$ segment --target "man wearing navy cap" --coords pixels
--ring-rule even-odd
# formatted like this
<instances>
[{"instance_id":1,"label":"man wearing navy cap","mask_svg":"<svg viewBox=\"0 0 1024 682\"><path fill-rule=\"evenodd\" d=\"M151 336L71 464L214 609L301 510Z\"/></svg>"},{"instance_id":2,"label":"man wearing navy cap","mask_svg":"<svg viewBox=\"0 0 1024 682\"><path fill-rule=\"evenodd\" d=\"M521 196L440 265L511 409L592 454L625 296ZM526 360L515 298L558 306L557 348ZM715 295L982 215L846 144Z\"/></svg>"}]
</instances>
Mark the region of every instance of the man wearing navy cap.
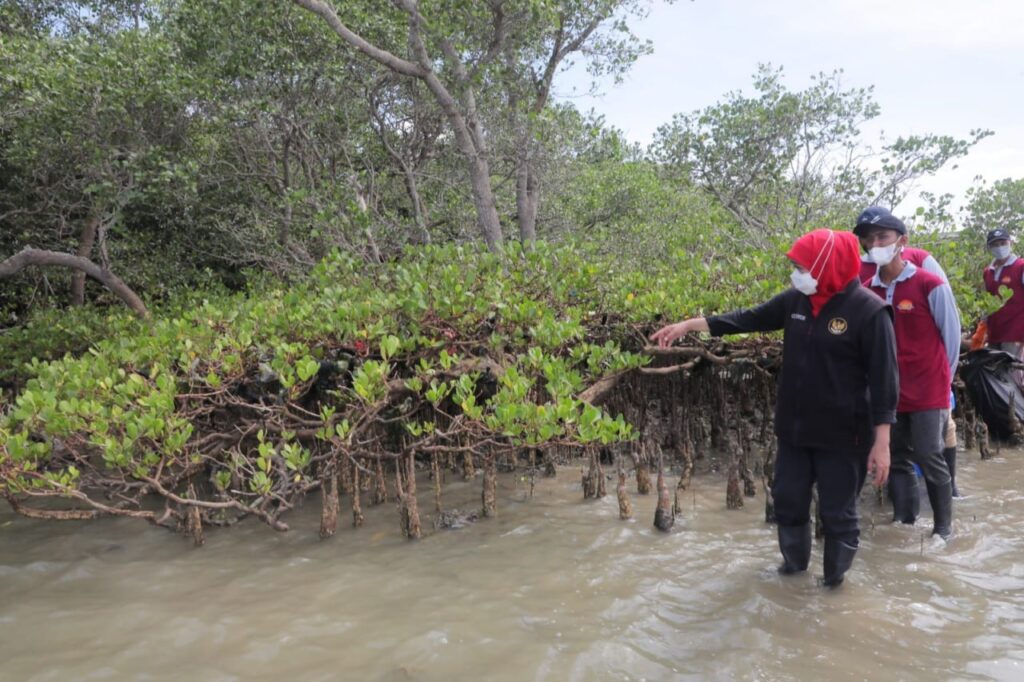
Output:
<instances>
[{"instance_id":1,"label":"man wearing navy cap","mask_svg":"<svg viewBox=\"0 0 1024 682\"><path fill-rule=\"evenodd\" d=\"M913 524L917 517L919 492L913 462L923 471L934 520L933 533L947 540L952 535L952 480L944 455L943 433L949 417L951 380L958 362L960 341L960 320L950 287L943 279L903 258L902 254L907 242L907 230L903 222L882 207L868 207L858 218L854 232L878 267L872 277L864 285L892 306L896 336L899 394L896 423L892 430L890 488L895 520Z\"/></svg>"},{"instance_id":2,"label":"man wearing navy cap","mask_svg":"<svg viewBox=\"0 0 1024 682\"><path fill-rule=\"evenodd\" d=\"M893 215L888 209L880 206L871 206L864 210L858 218L857 225L867 224L882 227L891 227L906 236L907 230L904 223ZM904 246L900 252L903 259L912 263L917 267L931 272L948 283L948 277L939 263L927 250L909 246ZM865 239L861 237L860 241L864 253L861 257L862 264L860 277L862 282L869 279L873 276L880 265L885 265L888 261L885 252L877 252L873 256Z\"/></svg>"},{"instance_id":3,"label":"man wearing navy cap","mask_svg":"<svg viewBox=\"0 0 1024 682\"><path fill-rule=\"evenodd\" d=\"M860 279L864 285L870 287L870 282L880 267L887 265L895 256L896 250L895 245L872 248L873 240L869 240L866 236L870 228L892 230L906 238L908 233L905 224L887 209L880 206L869 206L858 216L855 231L860 240L862 250ZM910 246L905 243L899 250L900 257L918 268L934 274L948 284L948 277L939 263L927 250ZM951 410L943 431L944 445L943 454L952 482L953 496L959 499L960 493L956 484L956 468L957 436L955 423ZM897 471L895 487L901 484L900 475ZM906 515L916 517L916 513ZM917 499L916 493L912 499Z\"/></svg>"}]
</instances>

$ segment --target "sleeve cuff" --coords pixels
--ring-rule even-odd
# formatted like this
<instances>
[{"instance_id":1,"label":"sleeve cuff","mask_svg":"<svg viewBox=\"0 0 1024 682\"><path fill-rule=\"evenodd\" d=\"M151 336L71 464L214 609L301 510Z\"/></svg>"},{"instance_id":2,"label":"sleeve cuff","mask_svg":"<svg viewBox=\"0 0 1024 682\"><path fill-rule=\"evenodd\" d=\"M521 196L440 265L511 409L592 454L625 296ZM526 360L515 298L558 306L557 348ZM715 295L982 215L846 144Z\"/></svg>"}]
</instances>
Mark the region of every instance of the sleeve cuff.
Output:
<instances>
[{"instance_id":1,"label":"sleeve cuff","mask_svg":"<svg viewBox=\"0 0 1024 682\"><path fill-rule=\"evenodd\" d=\"M876 426L886 424L893 424L897 422L896 411L892 410L893 411L877 412L873 414L873 424Z\"/></svg>"}]
</instances>

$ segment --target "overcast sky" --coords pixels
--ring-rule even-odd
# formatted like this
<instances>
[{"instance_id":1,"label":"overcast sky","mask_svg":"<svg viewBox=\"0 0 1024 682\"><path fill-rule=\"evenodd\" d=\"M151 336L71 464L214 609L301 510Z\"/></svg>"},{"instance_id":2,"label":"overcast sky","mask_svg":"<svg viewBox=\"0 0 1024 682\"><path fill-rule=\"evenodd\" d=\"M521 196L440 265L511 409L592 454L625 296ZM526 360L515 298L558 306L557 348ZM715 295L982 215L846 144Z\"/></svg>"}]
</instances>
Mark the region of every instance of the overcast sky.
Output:
<instances>
[{"instance_id":1,"label":"overcast sky","mask_svg":"<svg viewBox=\"0 0 1024 682\"><path fill-rule=\"evenodd\" d=\"M961 196L979 174L990 182L1007 177L1024 178L1024 0L682 0L672 5L657 3L649 17L633 24L639 36L653 41L654 54L641 58L621 84L601 83L599 97L573 96L573 86L585 91L585 78L576 71L563 75L559 93L584 110L593 108L634 141L647 145L658 126L669 121L674 113L694 111L719 101L726 92L739 89L752 95L752 77L760 61L785 68L784 84L793 91L806 87L812 74L842 68L847 88L872 86L882 114L864 129L866 141L874 143L883 129L888 139L907 134L936 133L966 137L971 128L989 128L996 134L980 142L955 170L947 169L921 182L920 189ZM899 206L897 213L910 214L917 200Z\"/></svg>"}]
</instances>

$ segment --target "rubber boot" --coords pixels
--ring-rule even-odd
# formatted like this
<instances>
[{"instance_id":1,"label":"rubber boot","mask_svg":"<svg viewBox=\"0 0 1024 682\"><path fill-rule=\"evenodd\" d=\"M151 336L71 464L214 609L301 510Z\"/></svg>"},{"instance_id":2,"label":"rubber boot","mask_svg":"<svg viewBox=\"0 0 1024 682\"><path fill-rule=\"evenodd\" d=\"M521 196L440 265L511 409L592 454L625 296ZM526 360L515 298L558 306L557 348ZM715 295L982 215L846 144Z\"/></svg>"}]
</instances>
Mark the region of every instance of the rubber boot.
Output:
<instances>
[{"instance_id":1,"label":"rubber boot","mask_svg":"<svg viewBox=\"0 0 1024 682\"><path fill-rule=\"evenodd\" d=\"M932 534L941 536L944 540L949 540L952 535L952 485L948 482L944 484L934 484L930 481L926 481L928 496L933 512L934 524Z\"/></svg>"},{"instance_id":2,"label":"rubber boot","mask_svg":"<svg viewBox=\"0 0 1024 682\"><path fill-rule=\"evenodd\" d=\"M824 547L824 559L823 563L824 571L823 585L832 588L838 587L843 582L845 573L850 567L857 551L857 547L845 541L826 536Z\"/></svg>"},{"instance_id":3,"label":"rubber boot","mask_svg":"<svg viewBox=\"0 0 1024 682\"><path fill-rule=\"evenodd\" d=\"M957 452L955 446L943 448L943 456L950 474L950 482L952 490L952 494L953 498L957 498L961 497L960 493L956 485L955 473L956 467L956 458Z\"/></svg>"},{"instance_id":4,"label":"rubber boot","mask_svg":"<svg viewBox=\"0 0 1024 682\"><path fill-rule=\"evenodd\" d=\"M784 560L778 569L779 574L788 575L807 570L810 558L812 546L811 524L807 523L801 526L778 526L778 533L779 547Z\"/></svg>"},{"instance_id":5,"label":"rubber boot","mask_svg":"<svg viewBox=\"0 0 1024 682\"><path fill-rule=\"evenodd\" d=\"M919 513L920 505L920 497L916 475L912 473L898 471L890 473L888 486L890 500L892 501L894 514L893 521L910 524L914 523Z\"/></svg>"}]
</instances>

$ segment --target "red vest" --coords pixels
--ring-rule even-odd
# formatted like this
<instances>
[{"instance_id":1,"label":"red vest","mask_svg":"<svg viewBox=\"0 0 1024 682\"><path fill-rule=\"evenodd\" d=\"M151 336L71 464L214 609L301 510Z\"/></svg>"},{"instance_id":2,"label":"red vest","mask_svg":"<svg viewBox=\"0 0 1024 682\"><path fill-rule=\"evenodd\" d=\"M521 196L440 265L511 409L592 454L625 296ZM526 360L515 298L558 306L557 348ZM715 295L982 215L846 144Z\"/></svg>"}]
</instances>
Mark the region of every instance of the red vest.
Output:
<instances>
[{"instance_id":1,"label":"red vest","mask_svg":"<svg viewBox=\"0 0 1024 682\"><path fill-rule=\"evenodd\" d=\"M951 380L949 363L941 333L931 312L928 300L929 293L944 282L936 275L919 267L912 277L896 284L892 301L896 339L900 394L897 409L899 413L916 412L935 409L948 409ZM886 286L872 287L869 280L865 285L882 298L886 298Z\"/></svg>"},{"instance_id":2,"label":"red vest","mask_svg":"<svg viewBox=\"0 0 1024 682\"><path fill-rule=\"evenodd\" d=\"M919 269L923 268L924 261L930 256L929 252L923 249L912 247L906 247L901 251L901 255L904 260L912 263ZM870 286L870 282L877 270L877 265L872 262L861 260L860 281L866 286Z\"/></svg>"},{"instance_id":3,"label":"red vest","mask_svg":"<svg viewBox=\"0 0 1024 682\"><path fill-rule=\"evenodd\" d=\"M1016 342L1024 342L1024 285L1021 280L1024 275L1024 259L1018 257L1013 263L1002 268L999 281L995 282L995 269L989 267L984 270L984 279L986 290L993 295L999 296L998 290L999 286L1009 287L1015 294L999 310L989 315L987 319L989 343Z\"/></svg>"}]
</instances>

